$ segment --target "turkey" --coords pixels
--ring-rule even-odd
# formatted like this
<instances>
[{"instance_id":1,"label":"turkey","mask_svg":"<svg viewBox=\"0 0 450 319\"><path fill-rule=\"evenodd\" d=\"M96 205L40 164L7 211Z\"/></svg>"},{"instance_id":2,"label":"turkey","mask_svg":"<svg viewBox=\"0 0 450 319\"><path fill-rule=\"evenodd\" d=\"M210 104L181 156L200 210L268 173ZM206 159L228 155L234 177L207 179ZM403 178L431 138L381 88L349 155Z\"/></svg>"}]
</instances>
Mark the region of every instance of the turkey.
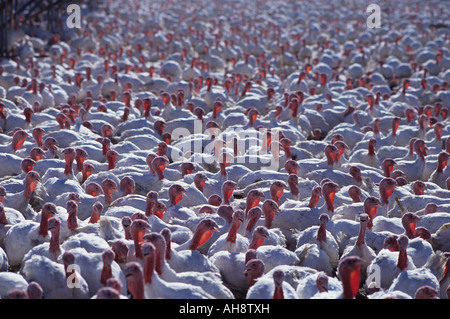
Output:
<instances>
[{"instance_id":1,"label":"turkey","mask_svg":"<svg viewBox=\"0 0 450 319\"><path fill-rule=\"evenodd\" d=\"M5 250L8 256L10 265L15 266L21 265L23 257L29 252L31 248L39 244L50 240L50 236L48 234L48 220L57 214L56 207L53 203L46 203L43 207L41 213L41 219L39 223L27 220L22 223L19 223L10 228L6 234L4 240Z\"/></svg>"},{"instance_id":2,"label":"turkey","mask_svg":"<svg viewBox=\"0 0 450 319\"><path fill-rule=\"evenodd\" d=\"M251 286L247 293L246 299L298 299L297 293L293 287L288 283L284 281L285 275L282 270L278 270L273 272L272 278L263 276L257 280L255 284Z\"/></svg>"}]
</instances>

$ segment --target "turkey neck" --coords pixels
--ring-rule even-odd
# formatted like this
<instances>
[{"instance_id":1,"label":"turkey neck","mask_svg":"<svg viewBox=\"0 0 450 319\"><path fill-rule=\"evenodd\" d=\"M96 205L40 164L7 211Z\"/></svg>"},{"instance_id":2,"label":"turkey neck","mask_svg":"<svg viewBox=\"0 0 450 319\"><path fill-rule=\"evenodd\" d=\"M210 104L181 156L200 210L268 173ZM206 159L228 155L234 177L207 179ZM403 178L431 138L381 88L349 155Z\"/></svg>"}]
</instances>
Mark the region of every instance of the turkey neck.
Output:
<instances>
[{"instance_id":1,"label":"turkey neck","mask_svg":"<svg viewBox=\"0 0 450 319\"><path fill-rule=\"evenodd\" d=\"M80 172L83 171L83 167L84 159L82 156L77 156L76 159L77 170Z\"/></svg>"},{"instance_id":2,"label":"turkey neck","mask_svg":"<svg viewBox=\"0 0 450 319\"><path fill-rule=\"evenodd\" d=\"M133 278L131 284L128 285L128 289L131 293L133 299L144 299L144 281L142 277L143 276L138 276L138 278Z\"/></svg>"},{"instance_id":3,"label":"turkey neck","mask_svg":"<svg viewBox=\"0 0 450 319\"><path fill-rule=\"evenodd\" d=\"M141 241L142 237L144 234L143 232L135 231L132 235L131 237L133 238L135 249L135 256L138 258L143 258L142 252Z\"/></svg>"},{"instance_id":4,"label":"turkey neck","mask_svg":"<svg viewBox=\"0 0 450 319\"><path fill-rule=\"evenodd\" d=\"M375 153L375 149L374 145L373 145L369 143L368 148L368 156L373 156L377 155Z\"/></svg>"},{"instance_id":5,"label":"turkey neck","mask_svg":"<svg viewBox=\"0 0 450 319\"><path fill-rule=\"evenodd\" d=\"M448 160L444 158L439 158L438 162L438 166L436 172L438 173L442 173L446 166L447 166L447 162Z\"/></svg>"},{"instance_id":6,"label":"turkey neck","mask_svg":"<svg viewBox=\"0 0 450 319\"><path fill-rule=\"evenodd\" d=\"M450 265L450 257L448 257L445 267L444 273L442 277L439 282L440 286L441 285L445 282L450 279L450 273L449 269Z\"/></svg>"},{"instance_id":7,"label":"turkey neck","mask_svg":"<svg viewBox=\"0 0 450 319\"><path fill-rule=\"evenodd\" d=\"M274 218L275 212L274 210L266 209L264 209L263 212L264 212L265 220L265 227L269 229L271 226L272 222Z\"/></svg>"},{"instance_id":8,"label":"turkey neck","mask_svg":"<svg viewBox=\"0 0 450 319\"><path fill-rule=\"evenodd\" d=\"M273 296L273 299L284 299L284 294L282 284L279 284L275 283L275 288Z\"/></svg>"},{"instance_id":9,"label":"turkey neck","mask_svg":"<svg viewBox=\"0 0 450 319\"><path fill-rule=\"evenodd\" d=\"M50 217L50 215L46 213L45 214L41 216L41 220L39 229L39 233L38 234L45 238L48 234L47 235L48 229L48 220Z\"/></svg>"},{"instance_id":10,"label":"turkey neck","mask_svg":"<svg viewBox=\"0 0 450 319\"><path fill-rule=\"evenodd\" d=\"M25 199L29 200L31 198L32 192L36 189L37 183L33 181L26 181L26 183L23 196L24 194Z\"/></svg>"},{"instance_id":11,"label":"turkey neck","mask_svg":"<svg viewBox=\"0 0 450 319\"><path fill-rule=\"evenodd\" d=\"M146 284L150 284L152 283L152 279L155 269L155 254L150 254L146 256L145 255L144 264L144 270L143 268L144 276L144 283Z\"/></svg>"},{"instance_id":12,"label":"turkey neck","mask_svg":"<svg viewBox=\"0 0 450 319\"><path fill-rule=\"evenodd\" d=\"M101 284L106 285L106 281L110 278L113 277L112 270L112 269L111 265L104 263L101 274L100 283L103 283Z\"/></svg>"},{"instance_id":13,"label":"turkey neck","mask_svg":"<svg viewBox=\"0 0 450 319\"><path fill-rule=\"evenodd\" d=\"M108 170L111 170L115 168L115 166L116 158L112 157L108 157L107 159L108 165Z\"/></svg>"},{"instance_id":14,"label":"turkey neck","mask_svg":"<svg viewBox=\"0 0 450 319\"><path fill-rule=\"evenodd\" d=\"M330 192L324 196L327 207L329 211L334 212L334 202L335 192Z\"/></svg>"},{"instance_id":15,"label":"turkey neck","mask_svg":"<svg viewBox=\"0 0 450 319\"><path fill-rule=\"evenodd\" d=\"M152 209L154 205L154 204L153 200L147 199L146 204L145 214L146 216L150 216L152 213Z\"/></svg>"},{"instance_id":16,"label":"turkey neck","mask_svg":"<svg viewBox=\"0 0 450 319\"><path fill-rule=\"evenodd\" d=\"M290 189L292 195L297 196L299 195L299 190L298 186L294 183L290 183L289 185Z\"/></svg>"},{"instance_id":17,"label":"turkey neck","mask_svg":"<svg viewBox=\"0 0 450 319\"><path fill-rule=\"evenodd\" d=\"M77 218L77 212L75 211L71 212L70 212L67 220L68 224L68 228L71 230L73 230L77 228L78 227Z\"/></svg>"},{"instance_id":18,"label":"turkey neck","mask_svg":"<svg viewBox=\"0 0 450 319\"><path fill-rule=\"evenodd\" d=\"M248 233L252 232L251 231L255 226L257 222L260 218L261 217L260 214L255 214L250 218L246 228L246 232Z\"/></svg>"},{"instance_id":19,"label":"turkey neck","mask_svg":"<svg viewBox=\"0 0 450 319\"><path fill-rule=\"evenodd\" d=\"M233 220L232 224L225 240L233 244L236 243L237 236L237 232L240 226L241 226L241 222L238 220Z\"/></svg>"},{"instance_id":20,"label":"turkey neck","mask_svg":"<svg viewBox=\"0 0 450 319\"><path fill-rule=\"evenodd\" d=\"M402 247L400 247L399 252L397 266L402 272L406 267L407 269L408 264L407 257L407 250Z\"/></svg>"},{"instance_id":21,"label":"turkey neck","mask_svg":"<svg viewBox=\"0 0 450 319\"><path fill-rule=\"evenodd\" d=\"M52 235L50 239L49 246L49 251L53 254L60 252L60 245L59 241L60 233L60 229L59 229L56 228L51 230Z\"/></svg>"},{"instance_id":22,"label":"turkey neck","mask_svg":"<svg viewBox=\"0 0 450 319\"><path fill-rule=\"evenodd\" d=\"M7 221L6 215L4 211L4 210L3 208L0 212L0 224L5 225L7 225L8 222Z\"/></svg>"},{"instance_id":23,"label":"turkey neck","mask_svg":"<svg viewBox=\"0 0 450 319\"><path fill-rule=\"evenodd\" d=\"M65 160L66 164L65 165L64 175L65 174L67 175L72 174L72 167L74 159L69 157L66 157Z\"/></svg>"},{"instance_id":24,"label":"turkey neck","mask_svg":"<svg viewBox=\"0 0 450 319\"><path fill-rule=\"evenodd\" d=\"M317 241L322 242L326 242L326 223L323 223L323 221L320 225L317 234L317 238L316 236Z\"/></svg>"},{"instance_id":25,"label":"turkey neck","mask_svg":"<svg viewBox=\"0 0 450 319\"><path fill-rule=\"evenodd\" d=\"M317 205L319 201L320 197L318 195L314 194L312 196L311 194L310 200L308 206L310 208L315 208Z\"/></svg>"},{"instance_id":26,"label":"turkey neck","mask_svg":"<svg viewBox=\"0 0 450 319\"><path fill-rule=\"evenodd\" d=\"M192 240L191 244L189 248L191 250L197 250L198 247L205 242L203 238L206 236L210 236L207 231L202 230L197 228L192 239ZM212 236L212 232L208 232L211 234Z\"/></svg>"},{"instance_id":27,"label":"turkey neck","mask_svg":"<svg viewBox=\"0 0 450 319\"><path fill-rule=\"evenodd\" d=\"M417 223L413 222L402 221L403 226L405 230L405 233L409 239L415 238L414 237L414 235L416 224Z\"/></svg>"},{"instance_id":28,"label":"turkey neck","mask_svg":"<svg viewBox=\"0 0 450 319\"><path fill-rule=\"evenodd\" d=\"M205 186L205 182L197 179L194 179L194 183L197 189L201 191L202 193L203 191Z\"/></svg>"},{"instance_id":29,"label":"turkey neck","mask_svg":"<svg viewBox=\"0 0 450 319\"><path fill-rule=\"evenodd\" d=\"M99 221L100 217L97 212L98 211L94 210L89 221L89 223L97 223Z\"/></svg>"},{"instance_id":30,"label":"turkey neck","mask_svg":"<svg viewBox=\"0 0 450 319\"><path fill-rule=\"evenodd\" d=\"M166 245L164 245L161 243L155 243L155 261L154 263L157 274L161 276L163 272L163 269L165 265L165 261Z\"/></svg>"},{"instance_id":31,"label":"turkey neck","mask_svg":"<svg viewBox=\"0 0 450 319\"><path fill-rule=\"evenodd\" d=\"M367 225L366 223L361 223L360 228L358 235L357 242L356 240L356 245L360 246L365 244L365 237Z\"/></svg>"},{"instance_id":32,"label":"turkey neck","mask_svg":"<svg viewBox=\"0 0 450 319\"><path fill-rule=\"evenodd\" d=\"M360 279L361 275L360 274L360 267L357 267L355 270L351 271L347 271L343 274L342 278L343 290L343 298L346 299L353 299L357 292L359 287Z\"/></svg>"}]
</instances>

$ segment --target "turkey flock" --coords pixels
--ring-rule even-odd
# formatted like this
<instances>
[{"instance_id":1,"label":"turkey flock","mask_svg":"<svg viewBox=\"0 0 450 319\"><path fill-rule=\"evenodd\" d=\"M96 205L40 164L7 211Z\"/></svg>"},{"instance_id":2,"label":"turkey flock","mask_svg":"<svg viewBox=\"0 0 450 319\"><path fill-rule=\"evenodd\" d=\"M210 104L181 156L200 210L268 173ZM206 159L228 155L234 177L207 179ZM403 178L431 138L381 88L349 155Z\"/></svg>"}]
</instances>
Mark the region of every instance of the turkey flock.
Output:
<instances>
[{"instance_id":1,"label":"turkey flock","mask_svg":"<svg viewBox=\"0 0 450 319\"><path fill-rule=\"evenodd\" d=\"M450 121L450 8L447 1L379 1L381 28L368 28L367 1L172 0L128 1L106 0L90 11L82 5L81 28L67 28L55 35L42 27L45 21L22 21L8 31L10 58L0 60L0 297L39 299L381 299L450 299Z\"/></svg>"}]
</instances>

